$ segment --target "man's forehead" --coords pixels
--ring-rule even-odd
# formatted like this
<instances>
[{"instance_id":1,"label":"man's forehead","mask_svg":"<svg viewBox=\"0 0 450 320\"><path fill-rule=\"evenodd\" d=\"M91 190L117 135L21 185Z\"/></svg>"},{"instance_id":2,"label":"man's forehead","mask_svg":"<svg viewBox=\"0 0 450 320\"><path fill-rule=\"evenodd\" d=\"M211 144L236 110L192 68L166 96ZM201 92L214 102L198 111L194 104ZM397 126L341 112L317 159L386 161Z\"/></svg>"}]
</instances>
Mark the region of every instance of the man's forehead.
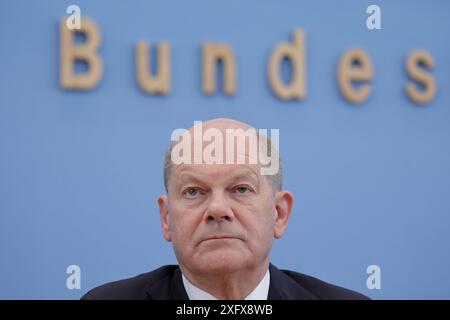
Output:
<instances>
[{"instance_id":1,"label":"man's forehead","mask_svg":"<svg viewBox=\"0 0 450 320\"><path fill-rule=\"evenodd\" d=\"M219 177L228 178L232 179L238 177L246 177L255 179L259 182L260 176L259 165L243 164L238 165L234 164L231 165L227 164L181 164L176 166L173 172L173 176L178 180L191 179L198 179L212 177L216 178Z\"/></svg>"}]
</instances>

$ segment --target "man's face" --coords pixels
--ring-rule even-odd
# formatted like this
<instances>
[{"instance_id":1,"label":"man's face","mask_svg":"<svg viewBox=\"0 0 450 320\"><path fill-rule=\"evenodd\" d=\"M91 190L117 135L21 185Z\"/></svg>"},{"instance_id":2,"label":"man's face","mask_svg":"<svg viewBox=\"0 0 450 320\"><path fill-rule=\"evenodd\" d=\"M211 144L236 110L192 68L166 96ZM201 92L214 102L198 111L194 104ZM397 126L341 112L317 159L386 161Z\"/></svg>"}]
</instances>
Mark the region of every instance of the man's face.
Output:
<instances>
[{"instance_id":1,"label":"man's face","mask_svg":"<svg viewBox=\"0 0 450 320\"><path fill-rule=\"evenodd\" d=\"M254 268L267 260L274 236L279 237L283 233L285 225L279 227L276 199L276 195L265 177L260 175L259 165L183 165L174 168L169 180L168 196L160 196L159 201L164 237L169 241L173 241L174 250L180 265L195 273L213 273L230 272L247 268Z\"/></svg>"}]
</instances>

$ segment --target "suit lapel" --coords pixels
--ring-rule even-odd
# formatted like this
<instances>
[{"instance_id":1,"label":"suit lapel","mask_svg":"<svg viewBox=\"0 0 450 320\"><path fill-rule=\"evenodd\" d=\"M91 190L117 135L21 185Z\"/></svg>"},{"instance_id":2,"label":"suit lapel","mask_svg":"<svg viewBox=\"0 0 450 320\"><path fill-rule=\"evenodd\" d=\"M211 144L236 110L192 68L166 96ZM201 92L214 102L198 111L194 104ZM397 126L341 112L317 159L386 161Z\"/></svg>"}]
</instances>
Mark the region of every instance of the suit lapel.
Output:
<instances>
[{"instance_id":1,"label":"suit lapel","mask_svg":"<svg viewBox=\"0 0 450 320\"><path fill-rule=\"evenodd\" d=\"M178 266L172 266L165 274L156 281L148 285L146 289L147 298L150 300L189 300L188 296L183 284L182 279L181 272Z\"/></svg>"},{"instance_id":2,"label":"suit lapel","mask_svg":"<svg viewBox=\"0 0 450 320\"><path fill-rule=\"evenodd\" d=\"M316 300L317 298L299 284L284 273L275 267L275 266L271 264L269 265L270 279L270 283L268 295L268 300Z\"/></svg>"},{"instance_id":3,"label":"suit lapel","mask_svg":"<svg viewBox=\"0 0 450 320\"><path fill-rule=\"evenodd\" d=\"M178 266L175 270L172 280L171 289L173 297L173 299L180 300L189 300L189 298L185 289L182 279L182 275L179 267Z\"/></svg>"}]
</instances>

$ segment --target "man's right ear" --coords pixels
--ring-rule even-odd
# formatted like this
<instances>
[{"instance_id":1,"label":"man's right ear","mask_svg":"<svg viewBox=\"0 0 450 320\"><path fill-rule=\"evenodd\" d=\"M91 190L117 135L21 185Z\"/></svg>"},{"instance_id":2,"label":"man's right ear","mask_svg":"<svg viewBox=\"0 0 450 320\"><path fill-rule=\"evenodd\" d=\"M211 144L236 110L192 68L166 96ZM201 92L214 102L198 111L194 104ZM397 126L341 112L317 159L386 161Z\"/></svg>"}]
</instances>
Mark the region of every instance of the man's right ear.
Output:
<instances>
[{"instance_id":1,"label":"man's right ear","mask_svg":"<svg viewBox=\"0 0 450 320\"><path fill-rule=\"evenodd\" d=\"M158 197L158 202L160 214L160 220L162 228L164 238L168 241L172 241L172 240L169 221L168 202L167 195L162 195Z\"/></svg>"}]
</instances>

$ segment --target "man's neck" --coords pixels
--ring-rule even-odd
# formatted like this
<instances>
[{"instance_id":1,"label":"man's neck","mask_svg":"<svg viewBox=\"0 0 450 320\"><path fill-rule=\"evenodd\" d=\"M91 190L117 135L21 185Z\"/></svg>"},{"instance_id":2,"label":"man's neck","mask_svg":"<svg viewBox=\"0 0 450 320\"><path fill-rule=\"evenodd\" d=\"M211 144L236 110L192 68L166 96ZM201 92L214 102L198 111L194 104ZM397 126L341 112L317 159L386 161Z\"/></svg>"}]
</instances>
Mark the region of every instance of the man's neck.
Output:
<instances>
[{"instance_id":1,"label":"man's neck","mask_svg":"<svg viewBox=\"0 0 450 320\"><path fill-rule=\"evenodd\" d=\"M253 269L246 269L228 273L216 274L195 274L184 268L180 265L183 274L190 283L219 299L224 300L241 300L248 296L259 284L268 270L269 263L268 261Z\"/></svg>"}]
</instances>

